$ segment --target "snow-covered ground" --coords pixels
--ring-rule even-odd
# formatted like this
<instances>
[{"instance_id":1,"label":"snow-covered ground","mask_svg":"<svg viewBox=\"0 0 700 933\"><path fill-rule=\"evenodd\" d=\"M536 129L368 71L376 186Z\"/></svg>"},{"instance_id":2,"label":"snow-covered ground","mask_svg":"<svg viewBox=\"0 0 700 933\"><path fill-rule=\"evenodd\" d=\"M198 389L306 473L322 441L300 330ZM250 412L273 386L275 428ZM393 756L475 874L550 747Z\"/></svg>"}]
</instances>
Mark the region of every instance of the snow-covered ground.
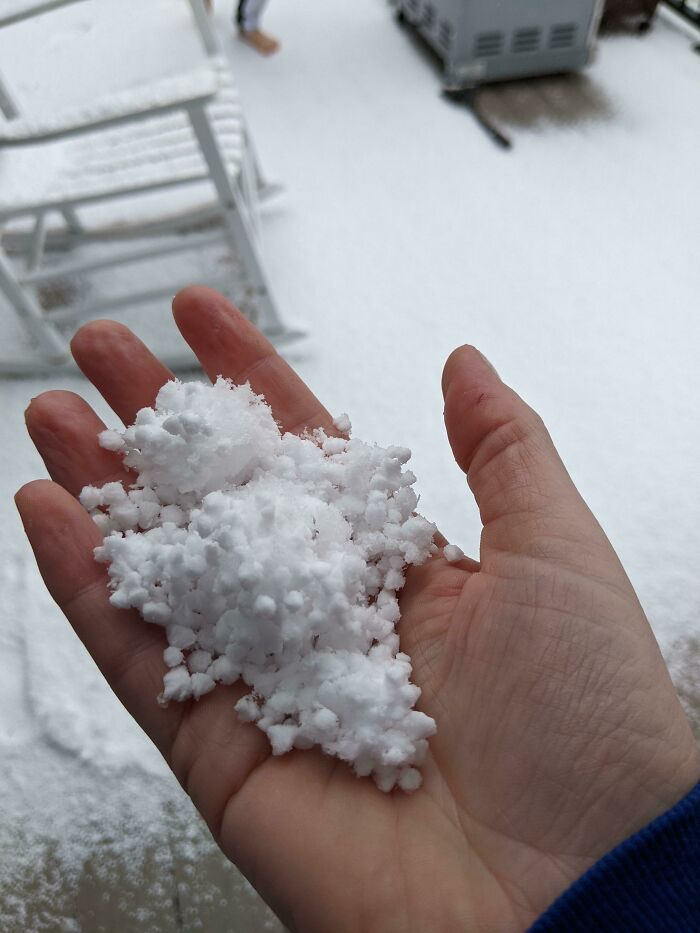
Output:
<instances>
[{"instance_id":1,"label":"snow-covered ground","mask_svg":"<svg viewBox=\"0 0 700 933\"><path fill-rule=\"evenodd\" d=\"M693 186L700 152L700 61L685 30L665 14L646 38L620 35L603 40L596 63L581 77L552 79L489 90L483 101L515 139L513 152L497 150L466 111L440 100L437 70L407 33L397 27L384 0L271 2L264 24L284 41L281 55L264 61L232 38L229 3L218 3L217 21L229 47L258 148L269 174L285 182L286 194L267 209L264 227L269 268L283 314L310 334L290 356L332 412L349 411L358 437L412 447L422 512L468 552L477 552L479 525L464 479L451 459L441 419L440 372L449 350L465 341L478 345L500 372L544 417L576 481L617 548L663 647L700 632L700 430L700 325L698 321L700 216ZM113 421L90 387L73 375L0 384L2 470L0 579L7 607L0 634L3 674L0 684L0 929L89 930L228 929L254 932L270 922L244 884L217 859L190 808L150 747L101 683L84 651L43 592L10 497L19 484L45 473L23 430L22 412L31 397L52 386L77 390ZM24 25L11 51L50 105L60 99L61 79L30 43L35 26ZM16 331L3 321L3 355L11 354ZM73 8L77 25L99 4L86 2ZM109 72L134 65L122 47ZM128 316L136 329L154 334L141 312ZM207 280L211 262L191 274Z\"/></svg>"}]
</instances>

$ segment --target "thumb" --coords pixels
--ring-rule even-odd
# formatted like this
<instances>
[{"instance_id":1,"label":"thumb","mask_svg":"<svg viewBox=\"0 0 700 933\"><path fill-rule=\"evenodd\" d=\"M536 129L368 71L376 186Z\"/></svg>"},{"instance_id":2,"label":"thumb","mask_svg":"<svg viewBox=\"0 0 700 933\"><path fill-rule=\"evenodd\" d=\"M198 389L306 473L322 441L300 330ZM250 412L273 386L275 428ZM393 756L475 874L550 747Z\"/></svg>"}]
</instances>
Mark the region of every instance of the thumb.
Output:
<instances>
[{"instance_id":1,"label":"thumb","mask_svg":"<svg viewBox=\"0 0 700 933\"><path fill-rule=\"evenodd\" d=\"M552 542L557 540L571 548L572 540L591 536L610 547L602 531L580 496L567 472L541 419L515 392L503 383L492 366L473 346L462 346L451 353L444 368L442 384L445 403L444 417L449 440L457 463L466 474L478 506L483 524L482 553L490 548L535 556L558 556L549 552Z\"/></svg>"}]
</instances>

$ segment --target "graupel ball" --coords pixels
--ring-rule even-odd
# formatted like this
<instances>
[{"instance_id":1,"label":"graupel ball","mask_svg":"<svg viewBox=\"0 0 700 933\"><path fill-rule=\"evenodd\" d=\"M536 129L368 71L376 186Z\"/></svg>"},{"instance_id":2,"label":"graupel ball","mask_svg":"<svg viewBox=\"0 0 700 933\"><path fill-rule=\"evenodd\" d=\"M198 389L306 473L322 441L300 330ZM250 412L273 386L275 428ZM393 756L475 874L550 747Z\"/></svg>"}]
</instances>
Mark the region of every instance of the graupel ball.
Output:
<instances>
[{"instance_id":1,"label":"graupel ball","mask_svg":"<svg viewBox=\"0 0 700 933\"><path fill-rule=\"evenodd\" d=\"M251 690L235 706L238 717L266 732L274 755L317 746L350 764L359 776L371 775L382 790L416 790L434 721L414 708L421 690L410 682L411 660L399 650L397 597L407 565L424 563L434 551L434 526L416 513L415 476L405 468L411 452L404 448L385 448L317 431L303 437L281 433L266 402L249 388L219 378L213 386L172 381L161 388L154 408L141 409L130 428L100 434L101 445L119 452L137 479L128 491L118 482L84 489L80 497L105 536L95 558L108 564L112 604L138 610L146 621L163 627L168 642L163 658L168 666L160 701L197 699L221 684L243 681ZM350 434L350 420L344 415L334 422L339 431Z\"/></svg>"}]
</instances>

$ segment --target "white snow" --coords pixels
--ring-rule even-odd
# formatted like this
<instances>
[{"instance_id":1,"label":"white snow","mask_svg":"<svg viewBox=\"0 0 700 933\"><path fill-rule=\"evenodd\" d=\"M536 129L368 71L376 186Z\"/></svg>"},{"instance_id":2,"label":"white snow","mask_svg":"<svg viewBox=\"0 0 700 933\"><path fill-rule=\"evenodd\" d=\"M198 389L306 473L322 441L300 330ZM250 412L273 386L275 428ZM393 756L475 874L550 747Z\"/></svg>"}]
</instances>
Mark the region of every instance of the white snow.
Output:
<instances>
[{"instance_id":1,"label":"white snow","mask_svg":"<svg viewBox=\"0 0 700 933\"><path fill-rule=\"evenodd\" d=\"M464 111L439 99L437 74L396 24L383 0L271 2L266 9L265 25L284 41L279 57L263 61L231 37L238 85L265 168L285 183L288 195L268 210L263 226L268 265L284 315L303 321L312 338L292 361L331 411L351 411L357 436L411 447L422 511L470 556L478 557L479 522L463 477L452 461L441 420L440 372L446 356L458 343L473 342L545 419L569 469L617 549L663 647L699 630L700 491L698 265L700 224L693 184L700 147L698 59L686 34L664 15L648 36L605 38L595 63L577 83L559 79L488 92L487 100L516 141L512 153L497 151ZM21 413L31 397L54 385L83 393L110 426L115 418L77 376L3 383L0 434L6 495L0 501L0 573L7 606L0 632L5 674L0 680L0 809L5 815L0 832L0 887L28 875L43 894L47 930L61 927L50 918L75 916L75 901L57 897L56 863L72 892L83 860L107 850L129 825L135 828L109 866L131 864L162 831L163 814L174 808L193 826L179 789L150 745L103 684L77 641L43 593L9 496L22 482L45 473L24 432ZM38 23L22 26L21 42L0 31L2 73L24 100L79 104L92 89L81 77L92 69L100 24L90 20L96 4L84 3L62 13L62 27L41 35ZM138 81L184 46L178 25L166 33L162 18L157 54L137 61L125 53L129 37L116 41L105 92L116 86L126 64ZM164 301L125 318L157 348L172 331ZM23 922L2 896L0 928L42 928ZM215 258L186 275L209 281L229 267ZM21 339L2 308L0 336L6 349ZM230 4L216 2L219 25L230 36ZM46 62L62 48L69 63L55 74ZM172 281L181 282L182 264L172 264ZM167 917L170 894L157 903ZM182 61L196 58L188 45ZM147 918L138 929L155 929Z\"/></svg>"},{"instance_id":2,"label":"white snow","mask_svg":"<svg viewBox=\"0 0 700 933\"><path fill-rule=\"evenodd\" d=\"M214 95L218 86L216 72L210 67L204 66L197 70L190 71L185 75L176 75L158 79L142 87L132 88L84 103L74 111L58 110L39 119L15 119L2 128L0 142L52 136L78 127L118 120L122 117L172 107L183 102L206 100Z\"/></svg>"},{"instance_id":3,"label":"white snow","mask_svg":"<svg viewBox=\"0 0 700 933\"><path fill-rule=\"evenodd\" d=\"M253 690L236 704L244 720L254 722L268 735L274 755L318 745L326 752L352 764L358 776L372 775L381 790L416 789L421 781L413 766L422 762L436 723L413 707L421 691L409 682L411 660L399 650L397 598L407 565L423 563L434 551L434 526L416 514L415 476L403 468L411 452L328 435L320 429L304 437L280 432L269 406L246 385L236 386L220 377L213 386L173 381L161 387L154 408L143 408L123 434L108 430L99 435L102 447L121 450L124 463L137 477L128 491L119 483L85 487L79 497L106 537L94 556L108 565L113 606L137 609L146 621L164 627L169 644L161 703L201 698L219 683L232 684L241 679ZM348 415L335 420L349 430Z\"/></svg>"},{"instance_id":4,"label":"white snow","mask_svg":"<svg viewBox=\"0 0 700 933\"><path fill-rule=\"evenodd\" d=\"M446 560L450 563L456 563L464 558L464 552L457 545L446 545L443 550L443 554Z\"/></svg>"}]
</instances>

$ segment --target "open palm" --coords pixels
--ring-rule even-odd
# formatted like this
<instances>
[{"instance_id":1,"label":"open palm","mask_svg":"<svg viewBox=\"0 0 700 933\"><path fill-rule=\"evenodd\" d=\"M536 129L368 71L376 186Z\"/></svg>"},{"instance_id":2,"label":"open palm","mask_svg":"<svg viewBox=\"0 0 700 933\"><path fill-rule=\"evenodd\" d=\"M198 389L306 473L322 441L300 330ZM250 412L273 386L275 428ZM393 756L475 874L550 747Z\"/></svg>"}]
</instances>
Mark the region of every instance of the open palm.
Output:
<instances>
[{"instance_id":1,"label":"open palm","mask_svg":"<svg viewBox=\"0 0 700 933\"><path fill-rule=\"evenodd\" d=\"M452 354L444 372L445 420L454 454L469 480L484 522L480 560L449 564L440 556L409 572L401 600L400 636L423 692L419 707L438 721L419 792L382 794L369 779L357 779L346 765L312 750L272 758L266 738L256 727L239 723L232 706L244 688L220 687L194 704L156 705L165 669L163 631L109 605L105 569L92 558L100 533L74 498L83 486L127 477L117 456L98 447L96 436L104 426L86 403L71 393L49 392L32 401L26 423L54 482L36 481L20 489L16 500L46 584L125 706L155 742L207 821L220 845L291 929L303 931L521 931L601 855L682 797L700 777L700 756L643 612L611 546L570 480L541 421L501 380L478 352L466 346ZM223 374L264 394L285 430L332 426L329 414L255 328L213 291L194 287L180 294L173 305L178 325L211 377ZM171 375L127 329L108 321L83 327L72 343L77 362L121 419L129 423Z\"/></svg>"}]
</instances>

